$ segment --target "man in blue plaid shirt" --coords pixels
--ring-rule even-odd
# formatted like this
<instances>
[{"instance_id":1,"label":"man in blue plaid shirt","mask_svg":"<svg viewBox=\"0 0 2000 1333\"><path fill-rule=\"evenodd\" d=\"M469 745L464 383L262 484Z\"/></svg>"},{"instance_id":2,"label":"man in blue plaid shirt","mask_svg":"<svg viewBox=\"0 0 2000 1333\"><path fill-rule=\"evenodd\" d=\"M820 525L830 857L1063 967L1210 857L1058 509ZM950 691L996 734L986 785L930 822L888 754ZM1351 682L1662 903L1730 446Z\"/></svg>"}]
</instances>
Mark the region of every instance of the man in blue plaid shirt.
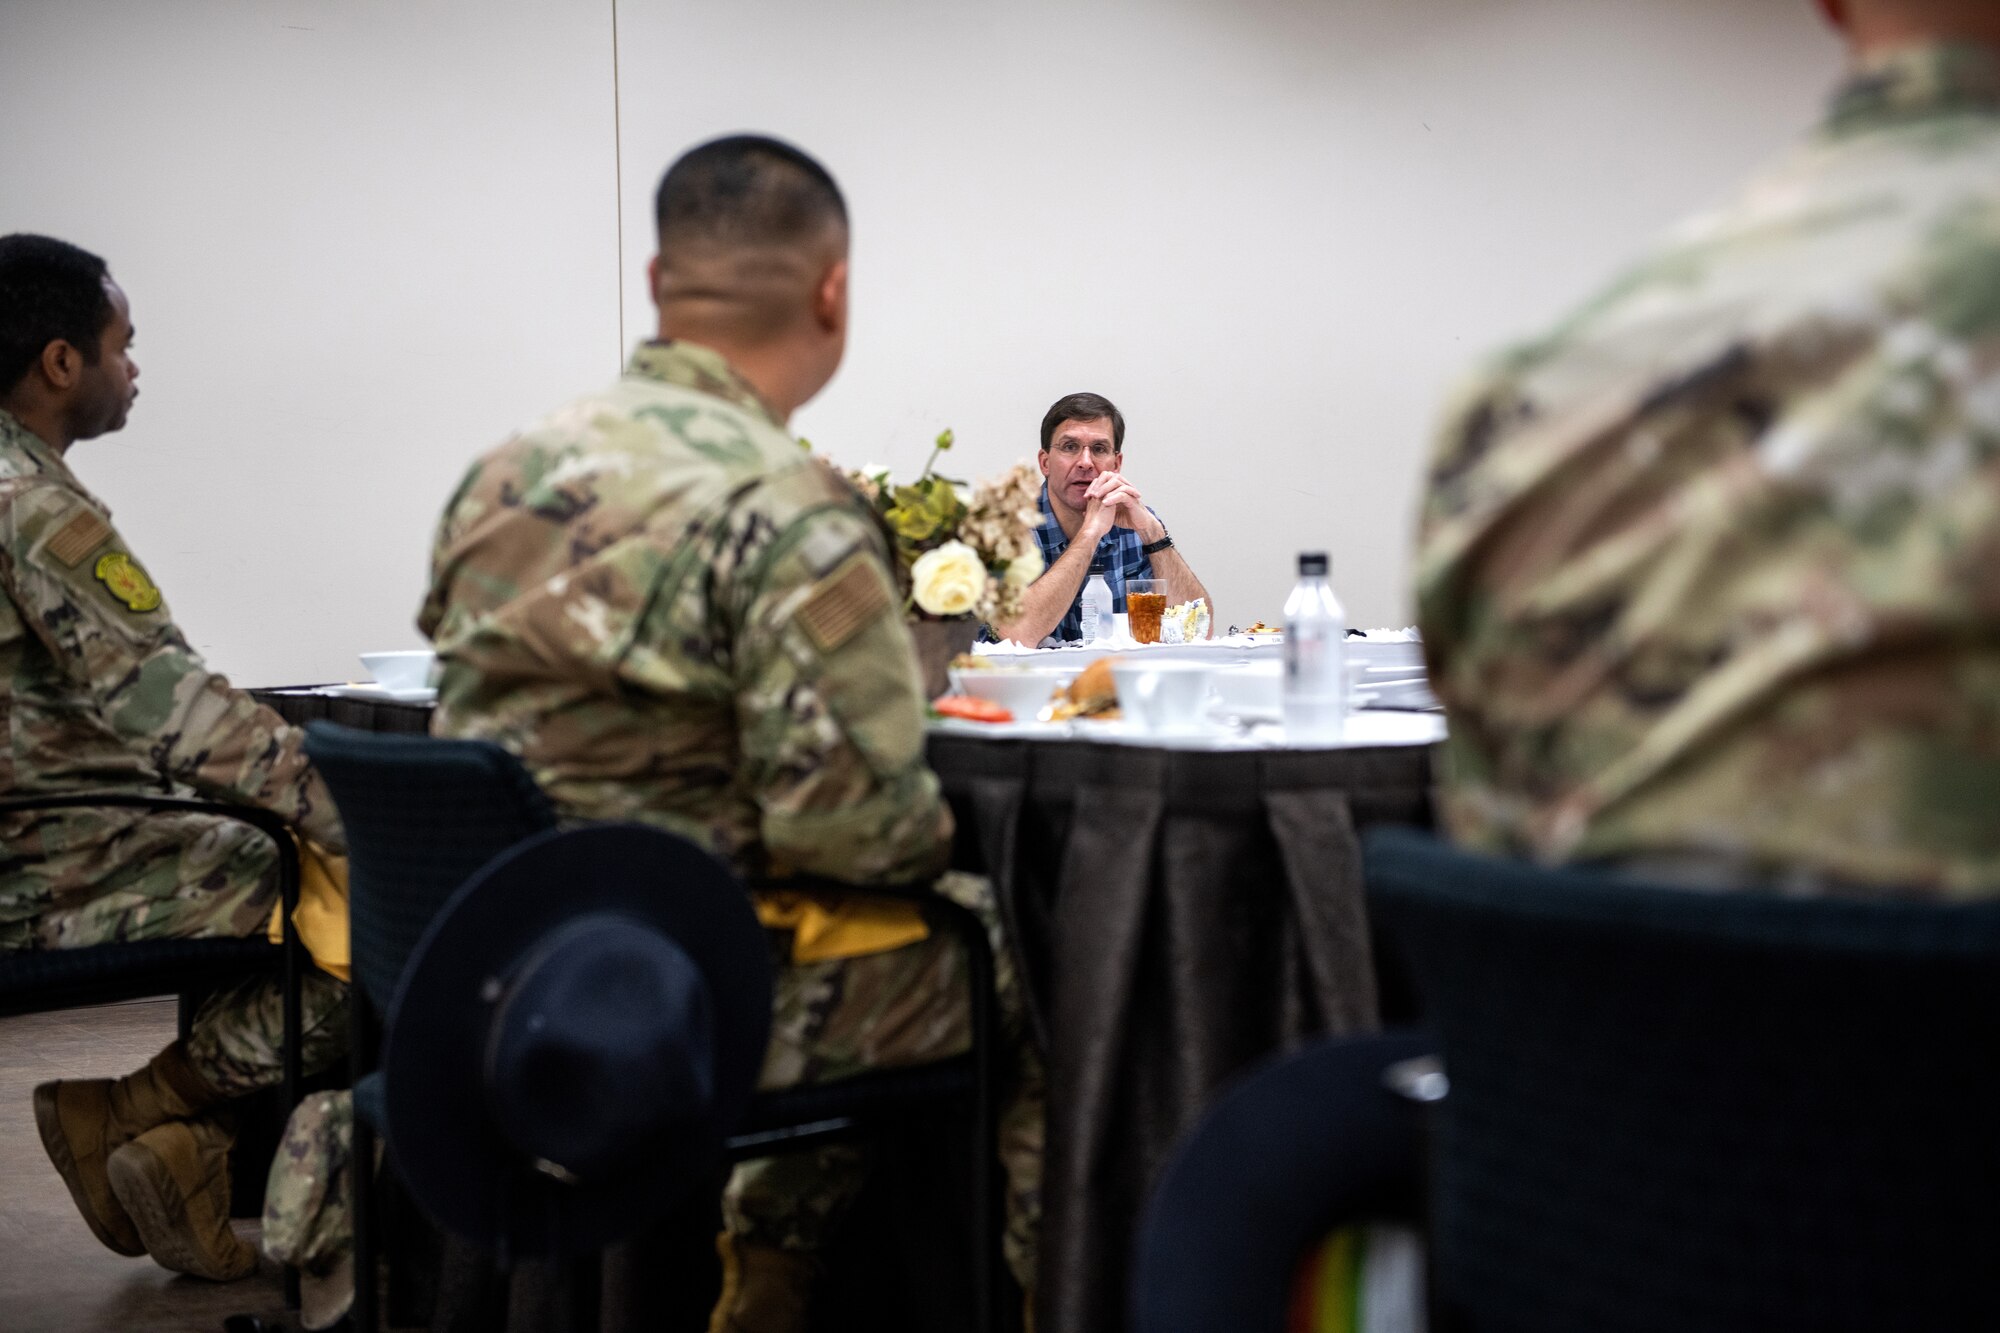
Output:
<instances>
[{"instance_id":1,"label":"man in blue plaid shirt","mask_svg":"<svg viewBox=\"0 0 2000 1333\"><path fill-rule=\"evenodd\" d=\"M1165 526L1122 472L1123 416L1111 402L1098 394L1076 393L1058 400L1043 417L1038 462L1045 481L1039 500L1043 521L1036 535L1047 568L1024 593L1022 611L1014 621L992 627L999 637L1033 645L1045 639L1081 640L1081 593L1091 573L1102 574L1112 594L1116 613L1126 612L1126 581L1139 577L1164 580L1169 606L1209 595L1177 549Z\"/></svg>"}]
</instances>

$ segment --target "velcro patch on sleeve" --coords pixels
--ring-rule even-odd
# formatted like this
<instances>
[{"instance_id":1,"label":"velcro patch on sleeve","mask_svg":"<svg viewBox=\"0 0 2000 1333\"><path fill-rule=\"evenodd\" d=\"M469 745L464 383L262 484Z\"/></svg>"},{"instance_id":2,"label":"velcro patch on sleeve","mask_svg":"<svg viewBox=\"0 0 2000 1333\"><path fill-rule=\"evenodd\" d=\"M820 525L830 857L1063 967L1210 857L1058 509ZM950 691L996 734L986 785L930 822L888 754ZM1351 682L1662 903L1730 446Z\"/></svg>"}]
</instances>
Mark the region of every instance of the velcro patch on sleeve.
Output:
<instances>
[{"instance_id":1,"label":"velcro patch on sleeve","mask_svg":"<svg viewBox=\"0 0 2000 1333\"><path fill-rule=\"evenodd\" d=\"M813 643L824 653L837 649L889 608L891 599L882 575L871 567L867 557L858 554L845 563L841 570L819 584L798 613L798 619Z\"/></svg>"},{"instance_id":2,"label":"velcro patch on sleeve","mask_svg":"<svg viewBox=\"0 0 2000 1333\"><path fill-rule=\"evenodd\" d=\"M59 529L46 545L47 552L66 567L75 568L93 550L111 535L112 530L109 524L95 512L87 508L80 511Z\"/></svg>"},{"instance_id":3,"label":"velcro patch on sleeve","mask_svg":"<svg viewBox=\"0 0 2000 1333\"><path fill-rule=\"evenodd\" d=\"M817 577L822 577L835 568L858 547L852 535L832 526L821 524L813 527L799 547L800 554Z\"/></svg>"}]
</instances>

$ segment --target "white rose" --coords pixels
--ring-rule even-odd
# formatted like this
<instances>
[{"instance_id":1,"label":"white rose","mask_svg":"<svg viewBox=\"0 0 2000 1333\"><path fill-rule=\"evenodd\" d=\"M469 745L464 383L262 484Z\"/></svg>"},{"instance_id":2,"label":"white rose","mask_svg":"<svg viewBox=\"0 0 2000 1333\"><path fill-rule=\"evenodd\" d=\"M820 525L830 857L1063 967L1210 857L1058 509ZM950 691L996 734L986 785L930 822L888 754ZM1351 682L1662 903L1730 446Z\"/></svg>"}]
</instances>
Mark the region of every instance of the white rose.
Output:
<instances>
[{"instance_id":1,"label":"white rose","mask_svg":"<svg viewBox=\"0 0 2000 1333\"><path fill-rule=\"evenodd\" d=\"M950 541L921 555L912 566L913 595L918 606L927 613L938 616L957 616L971 612L985 588L987 576L983 563L975 550L964 542Z\"/></svg>"},{"instance_id":2,"label":"white rose","mask_svg":"<svg viewBox=\"0 0 2000 1333\"><path fill-rule=\"evenodd\" d=\"M1010 562L1005 573L1005 582L1010 588L1020 589L1029 586L1045 572L1045 562L1038 548L1031 548Z\"/></svg>"}]
</instances>

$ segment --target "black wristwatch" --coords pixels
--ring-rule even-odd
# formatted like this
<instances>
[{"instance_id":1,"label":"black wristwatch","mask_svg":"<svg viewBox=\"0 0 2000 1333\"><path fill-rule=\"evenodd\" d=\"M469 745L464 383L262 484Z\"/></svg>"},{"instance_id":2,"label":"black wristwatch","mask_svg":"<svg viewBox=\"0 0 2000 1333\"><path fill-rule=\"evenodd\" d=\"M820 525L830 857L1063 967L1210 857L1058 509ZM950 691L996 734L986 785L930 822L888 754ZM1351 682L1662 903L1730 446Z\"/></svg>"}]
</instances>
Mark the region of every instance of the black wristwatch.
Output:
<instances>
[{"instance_id":1,"label":"black wristwatch","mask_svg":"<svg viewBox=\"0 0 2000 1333\"><path fill-rule=\"evenodd\" d=\"M1141 548L1142 554L1150 556L1173 547L1174 542L1169 532L1162 523L1163 533L1162 538L1155 542L1144 544Z\"/></svg>"}]
</instances>

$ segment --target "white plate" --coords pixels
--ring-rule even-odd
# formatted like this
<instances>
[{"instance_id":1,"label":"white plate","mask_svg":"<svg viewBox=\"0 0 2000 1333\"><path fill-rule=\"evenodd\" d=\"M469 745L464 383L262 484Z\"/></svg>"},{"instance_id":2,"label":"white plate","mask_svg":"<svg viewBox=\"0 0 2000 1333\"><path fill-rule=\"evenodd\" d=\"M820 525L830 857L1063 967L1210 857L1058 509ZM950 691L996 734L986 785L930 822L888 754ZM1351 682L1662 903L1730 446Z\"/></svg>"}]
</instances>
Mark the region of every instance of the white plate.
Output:
<instances>
[{"instance_id":1,"label":"white plate","mask_svg":"<svg viewBox=\"0 0 2000 1333\"><path fill-rule=\"evenodd\" d=\"M1358 664L1370 670L1385 668L1407 668L1414 674L1422 674L1424 667L1422 643L1409 640L1391 640L1387 641L1350 637L1344 642L1344 655L1351 670Z\"/></svg>"},{"instance_id":2,"label":"white plate","mask_svg":"<svg viewBox=\"0 0 2000 1333\"><path fill-rule=\"evenodd\" d=\"M1441 704L1423 678L1366 683L1352 692L1358 709L1435 710L1441 708Z\"/></svg>"},{"instance_id":3,"label":"white plate","mask_svg":"<svg viewBox=\"0 0 2000 1333\"><path fill-rule=\"evenodd\" d=\"M1004 722L977 722L962 718L938 717L927 722L927 730L950 735L980 737L991 739L1066 739L1073 735L1073 724L1068 722L1046 722L1035 720Z\"/></svg>"},{"instance_id":4,"label":"white plate","mask_svg":"<svg viewBox=\"0 0 2000 1333\"><path fill-rule=\"evenodd\" d=\"M323 687L315 692L327 696L370 701L408 703L434 703L438 693L434 687L420 687L397 689L374 683L351 683Z\"/></svg>"},{"instance_id":5,"label":"white plate","mask_svg":"<svg viewBox=\"0 0 2000 1333\"><path fill-rule=\"evenodd\" d=\"M1288 745L1281 726L1259 725L1247 729L1216 725L1197 734L1162 735L1140 731L1128 721L976 723L958 719L932 720L927 726L936 733L1001 740L1070 740L1176 750L1244 750L1361 748L1432 744L1444 738L1446 724L1442 714L1394 711L1350 713L1341 740Z\"/></svg>"}]
</instances>

